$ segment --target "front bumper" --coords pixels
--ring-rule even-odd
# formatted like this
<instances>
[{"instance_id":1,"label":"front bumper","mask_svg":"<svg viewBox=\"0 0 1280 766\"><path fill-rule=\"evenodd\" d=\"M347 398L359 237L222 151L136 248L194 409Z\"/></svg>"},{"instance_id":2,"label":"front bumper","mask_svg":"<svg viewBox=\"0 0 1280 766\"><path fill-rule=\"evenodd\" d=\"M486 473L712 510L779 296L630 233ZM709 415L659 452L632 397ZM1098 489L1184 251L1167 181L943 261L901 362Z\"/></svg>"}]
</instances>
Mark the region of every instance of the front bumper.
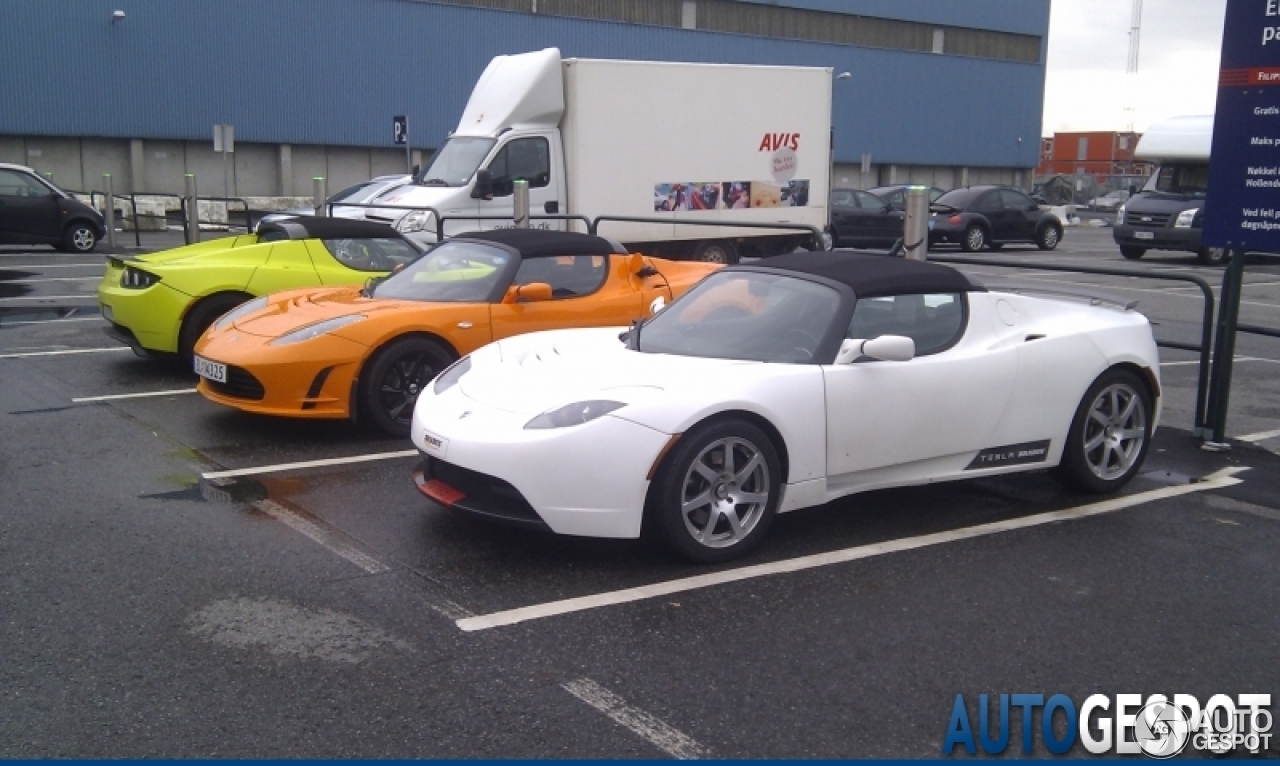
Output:
<instances>
[{"instance_id":1,"label":"front bumper","mask_svg":"<svg viewBox=\"0 0 1280 766\"><path fill-rule=\"evenodd\" d=\"M351 401L357 373L368 348L347 339L328 335L290 346L267 347L266 339L245 335L232 328L202 340L195 349L196 355L228 366L228 382L223 384L201 378L196 390L210 401L251 413L299 418L340 419L351 416Z\"/></svg>"},{"instance_id":2,"label":"front bumper","mask_svg":"<svg viewBox=\"0 0 1280 766\"><path fill-rule=\"evenodd\" d=\"M1113 239L1117 245L1198 253L1201 248L1202 228L1179 228L1167 227L1157 228L1137 227L1126 224L1113 226Z\"/></svg>"},{"instance_id":3,"label":"front bumper","mask_svg":"<svg viewBox=\"0 0 1280 766\"><path fill-rule=\"evenodd\" d=\"M523 429L533 415L501 411L478 404L453 390L444 395L420 398L413 421L412 440L421 453L450 467L478 474L496 492L496 478L524 502L548 528L559 534L611 538L637 538L640 532L651 467L672 436L609 414L582 425L556 429ZM433 500L458 507L462 500L449 503L432 496ZM468 490L443 483L465 494Z\"/></svg>"}]
</instances>

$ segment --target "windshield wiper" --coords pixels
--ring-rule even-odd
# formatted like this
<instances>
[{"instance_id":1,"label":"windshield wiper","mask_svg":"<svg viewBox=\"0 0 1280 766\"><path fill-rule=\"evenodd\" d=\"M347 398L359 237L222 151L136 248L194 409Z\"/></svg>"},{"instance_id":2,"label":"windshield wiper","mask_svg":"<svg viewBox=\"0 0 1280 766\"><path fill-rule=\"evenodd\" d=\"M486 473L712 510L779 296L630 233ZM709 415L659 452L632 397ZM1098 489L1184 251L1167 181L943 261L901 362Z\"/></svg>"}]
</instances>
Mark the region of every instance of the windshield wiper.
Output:
<instances>
[{"instance_id":1,"label":"windshield wiper","mask_svg":"<svg viewBox=\"0 0 1280 766\"><path fill-rule=\"evenodd\" d=\"M438 178L432 178L421 181L419 185L430 186L448 186L449 184L446 180Z\"/></svg>"},{"instance_id":2,"label":"windshield wiper","mask_svg":"<svg viewBox=\"0 0 1280 766\"><path fill-rule=\"evenodd\" d=\"M373 293L377 286L387 279L388 279L390 275L370 277L366 282L364 287L360 291L360 296L367 298L373 297Z\"/></svg>"}]
</instances>

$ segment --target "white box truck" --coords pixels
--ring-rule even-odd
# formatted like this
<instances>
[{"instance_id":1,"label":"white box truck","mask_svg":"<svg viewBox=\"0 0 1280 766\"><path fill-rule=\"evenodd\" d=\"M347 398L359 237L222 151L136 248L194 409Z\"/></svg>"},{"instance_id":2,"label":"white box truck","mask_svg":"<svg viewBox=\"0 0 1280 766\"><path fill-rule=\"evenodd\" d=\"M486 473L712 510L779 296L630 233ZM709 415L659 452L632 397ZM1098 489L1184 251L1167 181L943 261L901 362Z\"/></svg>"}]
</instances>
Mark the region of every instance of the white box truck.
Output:
<instances>
[{"instance_id":1,"label":"white box truck","mask_svg":"<svg viewBox=\"0 0 1280 766\"><path fill-rule=\"evenodd\" d=\"M420 243L436 241L438 213L444 220L445 237L478 229L512 225L514 179L528 181L531 226L586 230L581 220L538 219L538 215L606 216L662 219L652 223L602 221L598 233L651 255L732 263L741 255L765 256L815 244L809 230L695 225L691 221L806 225L821 231L827 226L831 159L831 68L579 59L562 59L557 48L494 58L478 80L457 127L413 183L377 198L365 217L389 223Z\"/></svg>"},{"instance_id":2,"label":"white box truck","mask_svg":"<svg viewBox=\"0 0 1280 766\"><path fill-rule=\"evenodd\" d=\"M1132 196L1118 210L1112 237L1126 259L1140 259L1149 249L1194 252L1205 265L1224 265L1230 258L1226 249L1202 246L1201 240L1205 211L1214 118L1210 115L1174 117L1152 124L1135 147L1135 159L1157 163L1159 167L1138 193Z\"/></svg>"}]
</instances>

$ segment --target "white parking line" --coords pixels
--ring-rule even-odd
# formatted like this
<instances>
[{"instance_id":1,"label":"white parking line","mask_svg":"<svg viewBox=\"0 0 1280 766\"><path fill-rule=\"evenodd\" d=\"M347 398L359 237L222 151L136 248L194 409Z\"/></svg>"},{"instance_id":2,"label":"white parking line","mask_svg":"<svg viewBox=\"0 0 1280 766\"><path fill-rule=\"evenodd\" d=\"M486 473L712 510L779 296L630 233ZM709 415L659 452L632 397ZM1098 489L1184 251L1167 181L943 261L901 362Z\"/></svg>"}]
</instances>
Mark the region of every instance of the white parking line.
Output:
<instances>
[{"instance_id":1,"label":"white parking line","mask_svg":"<svg viewBox=\"0 0 1280 766\"><path fill-rule=\"evenodd\" d=\"M34 324L43 324L63 322L104 321L102 317L95 315L95 316L42 320L0 321L0 325L7 326Z\"/></svg>"},{"instance_id":2,"label":"white parking line","mask_svg":"<svg viewBox=\"0 0 1280 766\"><path fill-rule=\"evenodd\" d=\"M93 402L115 400L153 397L196 393L196 388L183 389L110 395L73 398L71 402L78 403Z\"/></svg>"},{"instance_id":3,"label":"white parking line","mask_svg":"<svg viewBox=\"0 0 1280 766\"><path fill-rule=\"evenodd\" d=\"M87 293L78 295L44 295L22 296L0 297L0 301L33 300L69 300L90 299L96 302L97 298L96 294L92 293Z\"/></svg>"},{"instance_id":4,"label":"white parking line","mask_svg":"<svg viewBox=\"0 0 1280 766\"><path fill-rule=\"evenodd\" d=\"M91 262L89 263L65 264L6 264L3 268L7 270L30 269L59 269L82 268L103 268L104 264L101 262Z\"/></svg>"},{"instance_id":5,"label":"white parking line","mask_svg":"<svg viewBox=\"0 0 1280 766\"><path fill-rule=\"evenodd\" d=\"M330 530L281 504L268 499L252 503L255 508L283 523L370 574L377 574L390 571L390 567L357 549Z\"/></svg>"},{"instance_id":6,"label":"white parking line","mask_svg":"<svg viewBox=\"0 0 1280 766\"><path fill-rule=\"evenodd\" d=\"M1247 442L1254 443L1278 437L1280 437L1280 429L1277 429L1236 437L1237 440Z\"/></svg>"},{"instance_id":7,"label":"white parking line","mask_svg":"<svg viewBox=\"0 0 1280 766\"><path fill-rule=\"evenodd\" d=\"M94 276L72 277L50 277L26 279L8 280L3 280L3 284L29 284L47 282L86 281L101 280L101 275Z\"/></svg>"},{"instance_id":8,"label":"white parking line","mask_svg":"<svg viewBox=\"0 0 1280 766\"><path fill-rule=\"evenodd\" d=\"M19 253L0 253L0 258L22 258L43 257L66 258L77 258L96 257L88 254L70 253L46 252L21 252ZM105 258L109 256L99 256Z\"/></svg>"},{"instance_id":9,"label":"white parking line","mask_svg":"<svg viewBox=\"0 0 1280 766\"><path fill-rule=\"evenodd\" d=\"M70 349L51 351L9 353L0 354L0 359L11 358L17 358L64 355L94 353L126 351L132 350L125 346L112 347L79 349Z\"/></svg>"},{"instance_id":10,"label":"white parking line","mask_svg":"<svg viewBox=\"0 0 1280 766\"><path fill-rule=\"evenodd\" d=\"M477 631L591 609L653 598L756 578L805 570L956 541L970 539L1057 522L1085 518L1172 497L1223 488L1241 483L1233 474L1248 469L1240 467L1222 469L1199 483L1171 486L1072 508L921 536L888 541L775 562L663 582L621 590L534 605L458 620L454 623L463 631Z\"/></svg>"},{"instance_id":11,"label":"white parking line","mask_svg":"<svg viewBox=\"0 0 1280 766\"><path fill-rule=\"evenodd\" d=\"M416 456L420 453L415 449L392 452L363 454L347 457L287 463L255 467L203 473L202 477L206 480L280 472L317 467L329 466Z\"/></svg>"},{"instance_id":12,"label":"white parking line","mask_svg":"<svg viewBox=\"0 0 1280 766\"><path fill-rule=\"evenodd\" d=\"M584 678L562 684L562 688L676 759L698 759L710 757L710 753L703 746L683 733L643 710L629 704L625 700L588 678Z\"/></svg>"},{"instance_id":13,"label":"white parking line","mask_svg":"<svg viewBox=\"0 0 1280 766\"><path fill-rule=\"evenodd\" d=\"M1250 362L1261 362L1280 363L1280 360L1276 360L1264 358L1238 356L1233 358L1233 363ZM1184 360L1186 361L1164 362L1159 363L1161 367L1170 366L1185 366L1198 365L1200 360Z\"/></svg>"}]
</instances>

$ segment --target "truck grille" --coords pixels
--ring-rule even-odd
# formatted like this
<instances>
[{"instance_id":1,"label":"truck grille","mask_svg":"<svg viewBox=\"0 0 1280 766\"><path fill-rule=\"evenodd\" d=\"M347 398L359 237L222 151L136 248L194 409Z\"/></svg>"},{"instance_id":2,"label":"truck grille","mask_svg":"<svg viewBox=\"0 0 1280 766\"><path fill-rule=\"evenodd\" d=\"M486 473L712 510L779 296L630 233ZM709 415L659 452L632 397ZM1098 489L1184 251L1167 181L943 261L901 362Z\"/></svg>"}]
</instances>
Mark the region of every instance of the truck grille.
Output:
<instances>
[{"instance_id":1,"label":"truck grille","mask_svg":"<svg viewBox=\"0 0 1280 766\"><path fill-rule=\"evenodd\" d=\"M260 401L265 397L265 390L260 381L248 371L243 368L227 365L227 383L205 379L206 384L214 391L225 396L247 400Z\"/></svg>"},{"instance_id":2,"label":"truck grille","mask_svg":"<svg viewBox=\"0 0 1280 766\"><path fill-rule=\"evenodd\" d=\"M1131 212L1126 215L1126 223L1132 226L1143 228L1162 228L1167 227L1172 216L1164 213L1135 213Z\"/></svg>"}]
</instances>

